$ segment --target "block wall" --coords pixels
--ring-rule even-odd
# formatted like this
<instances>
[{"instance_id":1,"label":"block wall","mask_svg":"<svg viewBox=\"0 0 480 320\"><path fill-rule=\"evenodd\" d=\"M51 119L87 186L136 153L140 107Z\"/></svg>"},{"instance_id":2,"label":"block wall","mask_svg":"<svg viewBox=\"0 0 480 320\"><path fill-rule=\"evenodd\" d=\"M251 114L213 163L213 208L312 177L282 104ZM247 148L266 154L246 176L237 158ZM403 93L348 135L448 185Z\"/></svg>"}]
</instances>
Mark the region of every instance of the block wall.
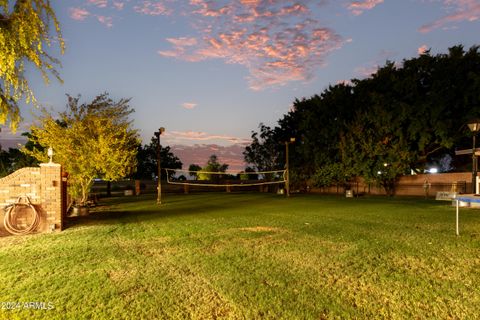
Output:
<instances>
[{"instance_id":1,"label":"block wall","mask_svg":"<svg viewBox=\"0 0 480 320\"><path fill-rule=\"evenodd\" d=\"M35 232L43 232L63 229L62 194L62 185L61 165L53 163L46 163L37 168L23 168L0 180L0 235L6 235L10 234L4 228L5 207L13 203L17 202L18 198L27 196L38 213L40 217L40 222ZM24 218L20 216L16 223L22 228L22 222ZM30 210L19 210L24 211L25 216L32 214Z\"/></svg>"},{"instance_id":2,"label":"block wall","mask_svg":"<svg viewBox=\"0 0 480 320\"><path fill-rule=\"evenodd\" d=\"M472 172L461 172L459 173L417 174L419 175L403 176L399 178L396 189L396 195L405 196L425 196L434 197L437 191L454 191L462 193L471 193L471 186ZM368 184L363 181L363 179L358 179L357 183L352 183L351 186L352 190L356 193L363 194L384 195L385 193L384 189L373 184ZM332 186L325 188L313 188L311 191L321 193L344 193L344 189L343 186ZM426 180L429 186L427 195L424 186Z\"/></svg>"}]
</instances>

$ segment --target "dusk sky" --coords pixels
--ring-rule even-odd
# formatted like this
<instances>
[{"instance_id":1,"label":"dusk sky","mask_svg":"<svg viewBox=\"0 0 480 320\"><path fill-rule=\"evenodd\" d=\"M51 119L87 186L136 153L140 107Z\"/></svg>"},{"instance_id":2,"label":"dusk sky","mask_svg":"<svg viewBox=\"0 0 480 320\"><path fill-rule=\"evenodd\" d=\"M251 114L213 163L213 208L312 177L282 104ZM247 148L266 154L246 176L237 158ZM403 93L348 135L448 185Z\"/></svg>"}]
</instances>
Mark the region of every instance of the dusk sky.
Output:
<instances>
[{"instance_id":1,"label":"dusk sky","mask_svg":"<svg viewBox=\"0 0 480 320\"><path fill-rule=\"evenodd\" d=\"M82 95L82 101L87 102L102 92L109 92L112 99L131 98L131 106L135 109L134 126L139 129L144 142L148 142L161 125L166 128L161 145L170 145L186 166L194 162L203 165L210 154L215 153L235 170L243 167L241 151L260 122L271 126L290 109L294 100L320 93L329 85L356 78L366 78L389 59L398 63L430 49L433 54L447 52L447 48L461 43L467 48L480 43L480 0L367 0L363 1L331 0L236 0L209 1L205 0L51 0L60 22L67 49L63 57L54 46L50 52L61 60L63 66L58 69L63 80L63 85L53 79L50 85L44 84L39 73L32 70L27 73L37 98L42 105L63 111L66 104L65 94ZM24 120L18 132L26 131L33 118L30 114L31 106L23 106L22 113ZM10 136L6 128L1 133L3 146Z\"/></svg>"}]
</instances>

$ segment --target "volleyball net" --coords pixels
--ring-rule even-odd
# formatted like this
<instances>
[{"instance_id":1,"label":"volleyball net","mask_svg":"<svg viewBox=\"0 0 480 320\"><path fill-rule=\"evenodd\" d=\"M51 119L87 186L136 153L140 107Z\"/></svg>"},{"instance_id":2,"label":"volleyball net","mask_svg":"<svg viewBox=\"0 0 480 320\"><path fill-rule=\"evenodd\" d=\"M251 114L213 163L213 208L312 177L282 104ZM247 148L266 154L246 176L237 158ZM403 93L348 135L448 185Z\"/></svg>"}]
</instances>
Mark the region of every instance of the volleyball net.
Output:
<instances>
[{"instance_id":1,"label":"volleyball net","mask_svg":"<svg viewBox=\"0 0 480 320\"><path fill-rule=\"evenodd\" d=\"M167 183L174 185L213 187L244 187L268 185L281 184L287 182L286 170L278 170L258 172L234 172L232 171L222 172L194 171L179 169L163 169L166 171Z\"/></svg>"}]
</instances>

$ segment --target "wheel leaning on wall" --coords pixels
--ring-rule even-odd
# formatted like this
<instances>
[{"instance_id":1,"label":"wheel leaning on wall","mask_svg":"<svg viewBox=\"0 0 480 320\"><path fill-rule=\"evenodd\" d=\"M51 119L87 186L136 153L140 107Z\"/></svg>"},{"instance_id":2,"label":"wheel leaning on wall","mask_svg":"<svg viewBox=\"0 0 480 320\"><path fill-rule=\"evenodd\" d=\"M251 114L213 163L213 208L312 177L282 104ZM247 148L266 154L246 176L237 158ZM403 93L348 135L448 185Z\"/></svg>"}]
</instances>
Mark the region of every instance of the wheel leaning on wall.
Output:
<instances>
[{"instance_id":1,"label":"wheel leaning on wall","mask_svg":"<svg viewBox=\"0 0 480 320\"><path fill-rule=\"evenodd\" d=\"M40 222L40 216L34 206L31 202L28 196L20 196L16 202L4 208L5 209L4 224L5 229L10 233L14 235L23 235L28 234L34 232L37 228ZM19 228L16 224L16 210L21 207L30 207L32 214L32 222L27 227L23 228ZM22 198L24 200L22 203Z\"/></svg>"}]
</instances>

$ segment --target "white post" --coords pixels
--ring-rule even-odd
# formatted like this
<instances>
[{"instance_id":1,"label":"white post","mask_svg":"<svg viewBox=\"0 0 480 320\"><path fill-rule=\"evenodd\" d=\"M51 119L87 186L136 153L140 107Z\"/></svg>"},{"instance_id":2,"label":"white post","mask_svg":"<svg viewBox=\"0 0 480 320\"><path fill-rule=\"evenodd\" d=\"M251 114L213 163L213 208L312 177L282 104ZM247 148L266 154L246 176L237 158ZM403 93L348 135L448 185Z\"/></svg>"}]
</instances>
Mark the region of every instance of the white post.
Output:
<instances>
[{"instance_id":1,"label":"white post","mask_svg":"<svg viewBox=\"0 0 480 320\"><path fill-rule=\"evenodd\" d=\"M456 203L456 235L459 236L459 201L457 198Z\"/></svg>"}]
</instances>

